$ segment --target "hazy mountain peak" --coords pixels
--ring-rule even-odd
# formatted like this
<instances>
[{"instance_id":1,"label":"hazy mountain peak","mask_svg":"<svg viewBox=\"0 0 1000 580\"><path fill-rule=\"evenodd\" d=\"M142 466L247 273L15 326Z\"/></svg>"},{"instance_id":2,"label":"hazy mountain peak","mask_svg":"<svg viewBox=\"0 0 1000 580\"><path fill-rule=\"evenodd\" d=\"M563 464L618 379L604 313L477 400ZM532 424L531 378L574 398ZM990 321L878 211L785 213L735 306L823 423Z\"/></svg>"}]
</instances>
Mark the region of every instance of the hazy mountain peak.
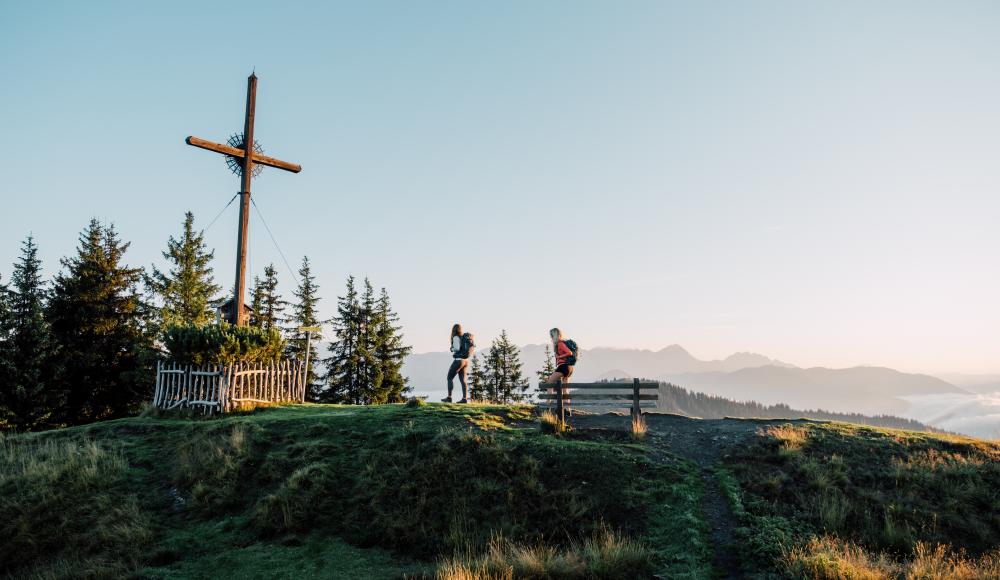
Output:
<instances>
[{"instance_id":1,"label":"hazy mountain peak","mask_svg":"<svg viewBox=\"0 0 1000 580\"><path fill-rule=\"evenodd\" d=\"M677 344L671 344L661 349L659 352L661 353L684 354L682 355L692 356L689 351Z\"/></svg>"}]
</instances>

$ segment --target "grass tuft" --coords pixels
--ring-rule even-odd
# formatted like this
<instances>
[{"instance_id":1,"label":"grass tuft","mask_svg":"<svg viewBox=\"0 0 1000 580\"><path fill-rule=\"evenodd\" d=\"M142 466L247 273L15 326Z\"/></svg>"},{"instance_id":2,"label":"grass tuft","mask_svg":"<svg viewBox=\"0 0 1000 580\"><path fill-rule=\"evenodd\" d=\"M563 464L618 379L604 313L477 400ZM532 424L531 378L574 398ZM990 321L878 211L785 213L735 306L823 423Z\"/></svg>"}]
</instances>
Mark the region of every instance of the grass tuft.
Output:
<instances>
[{"instance_id":1,"label":"grass tuft","mask_svg":"<svg viewBox=\"0 0 1000 580\"><path fill-rule=\"evenodd\" d=\"M642 544L607 529L603 529L584 541L571 543L567 548L559 549L545 544L533 545L517 544L498 536L492 540L483 554L477 556L466 554L447 559L439 565L435 577L439 580L506 580L514 578L556 578L569 580L589 578L626 579L650 576L652 571L652 553Z\"/></svg>"},{"instance_id":2,"label":"grass tuft","mask_svg":"<svg viewBox=\"0 0 1000 580\"><path fill-rule=\"evenodd\" d=\"M647 435L648 429L646 421L643 415L632 416L631 423L631 429L630 434L633 440L640 441L645 439Z\"/></svg>"},{"instance_id":3,"label":"grass tuft","mask_svg":"<svg viewBox=\"0 0 1000 580\"><path fill-rule=\"evenodd\" d=\"M405 405L410 408L417 408L426 405L426 401L422 398L415 397L411 397L406 401Z\"/></svg>"},{"instance_id":4,"label":"grass tuft","mask_svg":"<svg viewBox=\"0 0 1000 580\"><path fill-rule=\"evenodd\" d=\"M845 578L863 580L893 580L899 578L910 580L971 580L1000 578L1000 548L977 558L969 558L961 551L955 552L945 545L916 544L910 557L899 561L882 552L873 553L853 543L831 536L822 536L810 540L807 544L790 550L784 560L786 572L793 577L817 580L839 580Z\"/></svg>"},{"instance_id":5,"label":"grass tuft","mask_svg":"<svg viewBox=\"0 0 1000 580\"><path fill-rule=\"evenodd\" d=\"M558 418L555 413L549 410L545 410L539 417L540 427L543 433L560 434L565 433L568 429L566 423Z\"/></svg>"}]
</instances>

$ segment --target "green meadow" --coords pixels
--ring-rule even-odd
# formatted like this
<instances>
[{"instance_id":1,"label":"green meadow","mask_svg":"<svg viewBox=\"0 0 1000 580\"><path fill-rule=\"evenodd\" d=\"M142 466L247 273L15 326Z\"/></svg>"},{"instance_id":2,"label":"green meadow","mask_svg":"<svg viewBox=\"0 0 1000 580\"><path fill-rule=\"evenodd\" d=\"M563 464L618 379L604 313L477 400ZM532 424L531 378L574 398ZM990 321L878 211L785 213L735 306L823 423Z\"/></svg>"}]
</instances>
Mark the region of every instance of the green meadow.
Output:
<instances>
[{"instance_id":1,"label":"green meadow","mask_svg":"<svg viewBox=\"0 0 1000 580\"><path fill-rule=\"evenodd\" d=\"M16 578L483 578L711 578L736 573L749 577L890 578L996 574L1000 514L1000 444L969 439L808 421L700 420L649 416L648 437L631 436L628 417L574 418L573 428L562 433L544 429L530 406L415 404L373 406L295 405L215 418L155 414L53 431L3 437L0 450L0 572ZM673 435L702 437L718 454L703 456ZM705 518L715 494L723 498L728 511ZM732 545L719 546L719 527L732 528ZM939 575L912 575L935 565Z\"/></svg>"}]
</instances>

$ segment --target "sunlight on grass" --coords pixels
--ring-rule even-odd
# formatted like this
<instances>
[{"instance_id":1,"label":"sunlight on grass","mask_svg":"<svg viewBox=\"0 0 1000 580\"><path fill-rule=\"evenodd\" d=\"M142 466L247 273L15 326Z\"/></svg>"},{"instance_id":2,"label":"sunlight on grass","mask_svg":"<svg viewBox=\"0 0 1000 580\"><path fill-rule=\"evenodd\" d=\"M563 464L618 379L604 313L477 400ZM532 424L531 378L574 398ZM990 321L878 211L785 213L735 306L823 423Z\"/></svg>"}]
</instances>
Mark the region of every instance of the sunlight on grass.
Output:
<instances>
[{"instance_id":1,"label":"sunlight on grass","mask_svg":"<svg viewBox=\"0 0 1000 580\"><path fill-rule=\"evenodd\" d=\"M630 434L633 440L640 441L646 438L648 430L647 423L643 415L632 416Z\"/></svg>"},{"instance_id":2,"label":"sunlight on grass","mask_svg":"<svg viewBox=\"0 0 1000 580\"><path fill-rule=\"evenodd\" d=\"M567 427L566 423L560 420L552 411L546 410L539 417L540 427L543 432L548 433L560 434L567 431Z\"/></svg>"},{"instance_id":3,"label":"sunlight on grass","mask_svg":"<svg viewBox=\"0 0 1000 580\"><path fill-rule=\"evenodd\" d=\"M521 545L499 537L493 539L483 554L478 556L466 555L450 558L440 563L435 577L439 580L506 580L516 578L559 578L567 580L589 578L623 579L649 576L652 564L652 555L646 546L606 529L581 542L574 542L564 549L543 545Z\"/></svg>"},{"instance_id":4,"label":"sunlight on grass","mask_svg":"<svg viewBox=\"0 0 1000 580\"><path fill-rule=\"evenodd\" d=\"M774 426L769 426L761 430L760 434L765 437L769 437L778 441L781 456L790 456L799 453L808 439L808 429L789 425L776 425Z\"/></svg>"},{"instance_id":5,"label":"sunlight on grass","mask_svg":"<svg viewBox=\"0 0 1000 580\"><path fill-rule=\"evenodd\" d=\"M1000 548L977 559L968 557L960 551L954 552L944 545L931 546L925 543L917 543L910 558L899 562L883 552L873 553L857 545L832 536L824 536L810 540L806 545L792 549L785 557L786 571L793 577L821 580L838 580L846 578L861 580L968 580L1000 578Z\"/></svg>"}]
</instances>

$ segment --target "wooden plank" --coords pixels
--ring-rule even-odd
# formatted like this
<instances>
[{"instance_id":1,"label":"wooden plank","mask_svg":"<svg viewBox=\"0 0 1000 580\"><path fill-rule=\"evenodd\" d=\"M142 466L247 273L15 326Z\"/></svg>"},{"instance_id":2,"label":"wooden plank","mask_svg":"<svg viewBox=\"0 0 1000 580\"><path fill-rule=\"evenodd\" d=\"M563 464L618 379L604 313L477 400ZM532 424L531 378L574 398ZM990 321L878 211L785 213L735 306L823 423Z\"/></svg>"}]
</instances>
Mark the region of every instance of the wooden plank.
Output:
<instances>
[{"instance_id":1,"label":"wooden plank","mask_svg":"<svg viewBox=\"0 0 1000 580\"><path fill-rule=\"evenodd\" d=\"M244 150L227 145L214 142L192 136L190 136L185 139L186 144L208 150L236 158L242 160L245 155ZM298 173L302 170L301 165L288 162L254 152L252 156L252 160L253 164L258 164L280 169L294 173Z\"/></svg>"},{"instance_id":2,"label":"wooden plank","mask_svg":"<svg viewBox=\"0 0 1000 580\"><path fill-rule=\"evenodd\" d=\"M572 400L572 407L591 408L628 409L633 405L631 401L614 402L612 401L582 401ZM654 401L641 401L639 407L647 409L657 408L658 403ZM539 403L539 406L546 406L552 403Z\"/></svg>"},{"instance_id":3,"label":"wooden plank","mask_svg":"<svg viewBox=\"0 0 1000 580\"><path fill-rule=\"evenodd\" d=\"M632 401L635 395L629 394L604 394L588 393L584 394L576 393L565 393L562 398L575 401L598 400L615 400ZM536 396L542 400L559 400L559 393L543 393ZM639 400L658 400L658 394L638 394Z\"/></svg>"},{"instance_id":4,"label":"wooden plank","mask_svg":"<svg viewBox=\"0 0 1000 580\"><path fill-rule=\"evenodd\" d=\"M619 390L631 392L635 385L631 383L568 383L566 386L567 389L592 389ZM659 384L657 383L642 382L639 386L640 389L646 390L659 389ZM543 383L539 385L538 390L554 389L556 386L550 383Z\"/></svg>"},{"instance_id":5,"label":"wooden plank","mask_svg":"<svg viewBox=\"0 0 1000 580\"><path fill-rule=\"evenodd\" d=\"M156 374L154 391L153 404L154 407L158 406L158 403L160 395L161 382L162 376L160 372L162 367L162 361L157 361L157 374Z\"/></svg>"}]
</instances>

